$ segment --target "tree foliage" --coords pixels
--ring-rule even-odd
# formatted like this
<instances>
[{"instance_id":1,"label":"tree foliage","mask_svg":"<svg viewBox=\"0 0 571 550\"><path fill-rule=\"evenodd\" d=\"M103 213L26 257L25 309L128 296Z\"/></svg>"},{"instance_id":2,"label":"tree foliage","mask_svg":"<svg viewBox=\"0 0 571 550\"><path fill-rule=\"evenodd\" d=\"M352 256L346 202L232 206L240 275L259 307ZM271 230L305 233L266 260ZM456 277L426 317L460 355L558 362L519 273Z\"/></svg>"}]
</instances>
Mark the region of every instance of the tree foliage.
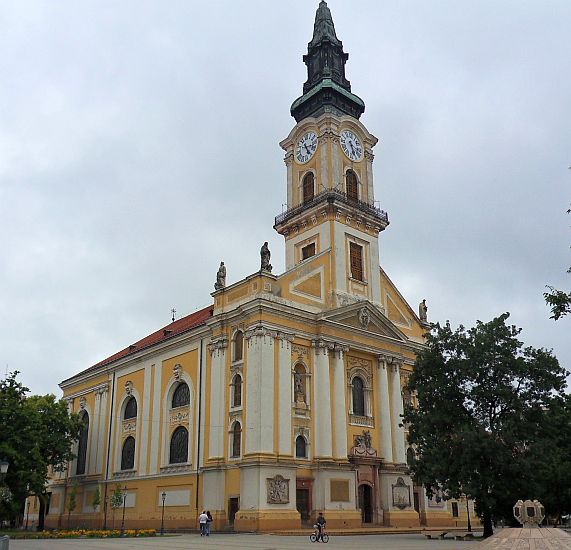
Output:
<instances>
[{"instance_id":1,"label":"tree foliage","mask_svg":"<svg viewBox=\"0 0 571 550\"><path fill-rule=\"evenodd\" d=\"M29 495L36 495L40 496L44 493L49 470L60 471L66 468L68 461L73 460L72 445L79 435L80 423L77 415L70 415L64 401L56 399L54 395L34 396L26 396L30 390L17 381L18 372L12 372L0 384L0 457L7 459L10 464L5 480L13 496L13 506L9 513L13 517L21 513L25 498Z\"/></svg>"},{"instance_id":2,"label":"tree foliage","mask_svg":"<svg viewBox=\"0 0 571 550\"><path fill-rule=\"evenodd\" d=\"M571 292L568 293L548 285L549 292L544 292L544 298L547 304L551 309L552 314L550 318L557 320L563 316L571 313ZM571 207L567 210L567 214L571 213ZM571 273L571 266L567 271L567 273Z\"/></svg>"},{"instance_id":3,"label":"tree foliage","mask_svg":"<svg viewBox=\"0 0 571 550\"><path fill-rule=\"evenodd\" d=\"M410 423L409 442L416 446L418 458L412 464L413 475L431 492L435 487L443 488L451 498L464 494L475 500L477 513L483 519L485 535L490 536L492 529L492 514L509 517L508 512L517 498L527 498L529 488L526 481L532 474L528 448L540 432L544 409L555 393L561 393L565 382L565 372L550 351L525 347L518 339L521 329L505 324L510 314L506 313L487 323L479 322L469 330L461 326L454 331L448 322L443 326L435 323L427 335L427 347L418 354L408 388L416 394L418 407L405 410L405 421Z\"/></svg>"}]
</instances>

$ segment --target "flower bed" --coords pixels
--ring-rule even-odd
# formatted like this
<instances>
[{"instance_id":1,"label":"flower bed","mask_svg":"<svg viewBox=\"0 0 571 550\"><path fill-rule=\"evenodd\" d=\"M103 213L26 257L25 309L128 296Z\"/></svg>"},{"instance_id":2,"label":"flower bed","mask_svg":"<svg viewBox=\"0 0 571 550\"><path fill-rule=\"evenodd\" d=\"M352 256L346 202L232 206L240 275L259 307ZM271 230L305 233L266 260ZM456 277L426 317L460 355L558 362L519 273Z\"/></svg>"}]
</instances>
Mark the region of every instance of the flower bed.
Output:
<instances>
[{"instance_id":1,"label":"flower bed","mask_svg":"<svg viewBox=\"0 0 571 550\"><path fill-rule=\"evenodd\" d=\"M80 529L76 530L61 530L34 532L23 531L6 533L13 539L59 539L82 538L117 538L121 536L120 530L95 530ZM145 529L139 530L125 529L123 537L151 537L156 535L156 529Z\"/></svg>"}]
</instances>

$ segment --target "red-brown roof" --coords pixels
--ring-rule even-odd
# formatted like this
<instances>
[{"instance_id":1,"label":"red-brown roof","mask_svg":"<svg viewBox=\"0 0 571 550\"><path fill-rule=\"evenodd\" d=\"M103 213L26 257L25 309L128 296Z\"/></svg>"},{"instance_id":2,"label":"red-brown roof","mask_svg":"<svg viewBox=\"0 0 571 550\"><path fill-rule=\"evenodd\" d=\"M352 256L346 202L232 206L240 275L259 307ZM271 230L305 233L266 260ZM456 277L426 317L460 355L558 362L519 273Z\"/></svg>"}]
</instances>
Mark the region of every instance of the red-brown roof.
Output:
<instances>
[{"instance_id":1,"label":"red-brown roof","mask_svg":"<svg viewBox=\"0 0 571 550\"><path fill-rule=\"evenodd\" d=\"M126 348L114 354L99 362L62 383L72 379L93 369L104 366L124 357L134 354L152 346L182 334L205 324L207 319L211 317L213 313L213 305L209 306L196 312L176 320L157 331L145 337Z\"/></svg>"}]
</instances>

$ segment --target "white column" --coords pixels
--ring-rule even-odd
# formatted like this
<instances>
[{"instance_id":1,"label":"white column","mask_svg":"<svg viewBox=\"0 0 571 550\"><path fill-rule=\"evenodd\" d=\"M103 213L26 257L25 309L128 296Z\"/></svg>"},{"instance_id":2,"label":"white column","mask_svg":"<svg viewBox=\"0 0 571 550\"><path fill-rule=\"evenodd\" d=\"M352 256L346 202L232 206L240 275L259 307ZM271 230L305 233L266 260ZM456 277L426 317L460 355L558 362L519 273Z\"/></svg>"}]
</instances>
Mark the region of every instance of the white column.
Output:
<instances>
[{"instance_id":1,"label":"white column","mask_svg":"<svg viewBox=\"0 0 571 550\"><path fill-rule=\"evenodd\" d=\"M332 457L331 403L329 369L329 362L328 347L327 343L321 340L313 341L314 354L313 406L315 451L315 457Z\"/></svg>"},{"instance_id":2,"label":"white column","mask_svg":"<svg viewBox=\"0 0 571 550\"><path fill-rule=\"evenodd\" d=\"M291 344L293 340L293 335L286 334L279 332L277 341L278 347L278 447L280 455L292 455L292 440L291 425L292 403L292 377Z\"/></svg>"},{"instance_id":3,"label":"white column","mask_svg":"<svg viewBox=\"0 0 571 550\"><path fill-rule=\"evenodd\" d=\"M388 377L388 370L386 356L380 355L378 359L377 393L377 397L379 405L379 409L381 433L381 454L383 459L387 462L393 462L392 441L392 435L391 416L389 392Z\"/></svg>"},{"instance_id":4,"label":"white column","mask_svg":"<svg viewBox=\"0 0 571 550\"><path fill-rule=\"evenodd\" d=\"M404 411L401 389L400 376L400 363L395 361L392 365L391 371L391 384L393 419L393 459L395 463L406 463L405 450L405 436L402 416Z\"/></svg>"},{"instance_id":5,"label":"white column","mask_svg":"<svg viewBox=\"0 0 571 550\"><path fill-rule=\"evenodd\" d=\"M223 458L224 452L224 437L227 431L227 424L225 416L225 366L227 339L224 337L214 341L209 344L209 348L211 355L210 380L210 415L209 438L209 450L208 455L210 459L219 458Z\"/></svg>"},{"instance_id":6,"label":"white column","mask_svg":"<svg viewBox=\"0 0 571 550\"><path fill-rule=\"evenodd\" d=\"M246 394L246 425L243 431L245 454L252 453L274 453L274 338L277 334L262 326L258 326L245 332L248 344L247 351L245 376Z\"/></svg>"},{"instance_id":7,"label":"white column","mask_svg":"<svg viewBox=\"0 0 571 550\"><path fill-rule=\"evenodd\" d=\"M347 422L346 399L346 382L344 360L344 355L349 350L348 346L339 345L335 345L333 364L333 430L335 443L333 454L334 458L346 460L348 455L347 444Z\"/></svg>"}]
</instances>

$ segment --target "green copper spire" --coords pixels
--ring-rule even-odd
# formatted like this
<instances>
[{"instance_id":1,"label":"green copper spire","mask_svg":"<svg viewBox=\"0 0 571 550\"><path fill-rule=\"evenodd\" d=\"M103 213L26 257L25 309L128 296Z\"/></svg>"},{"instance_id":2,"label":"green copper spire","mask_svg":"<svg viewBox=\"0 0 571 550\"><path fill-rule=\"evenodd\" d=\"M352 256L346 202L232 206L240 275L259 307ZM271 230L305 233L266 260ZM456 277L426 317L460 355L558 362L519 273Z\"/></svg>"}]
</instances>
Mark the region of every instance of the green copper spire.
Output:
<instances>
[{"instance_id":1,"label":"green copper spire","mask_svg":"<svg viewBox=\"0 0 571 550\"><path fill-rule=\"evenodd\" d=\"M303 95L294 102L291 108L291 113L298 122L309 116L318 116L325 112L350 115L358 119L364 111L365 106L362 100L352 93L350 83L345 76L345 64L349 56L343 50L343 43L337 38L331 12L325 1L321 0L316 13L312 40L308 45L308 54L303 56L303 61L307 66L308 78L303 87Z\"/></svg>"},{"instance_id":2,"label":"green copper spire","mask_svg":"<svg viewBox=\"0 0 571 550\"><path fill-rule=\"evenodd\" d=\"M331 13L330 9L329 9L325 0L322 0L320 3L316 13L313 36L312 40L309 44L309 48L315 46L324 39L327 39L337 45L341 44L336 35Z\"/></svg>"}]
</instances>

